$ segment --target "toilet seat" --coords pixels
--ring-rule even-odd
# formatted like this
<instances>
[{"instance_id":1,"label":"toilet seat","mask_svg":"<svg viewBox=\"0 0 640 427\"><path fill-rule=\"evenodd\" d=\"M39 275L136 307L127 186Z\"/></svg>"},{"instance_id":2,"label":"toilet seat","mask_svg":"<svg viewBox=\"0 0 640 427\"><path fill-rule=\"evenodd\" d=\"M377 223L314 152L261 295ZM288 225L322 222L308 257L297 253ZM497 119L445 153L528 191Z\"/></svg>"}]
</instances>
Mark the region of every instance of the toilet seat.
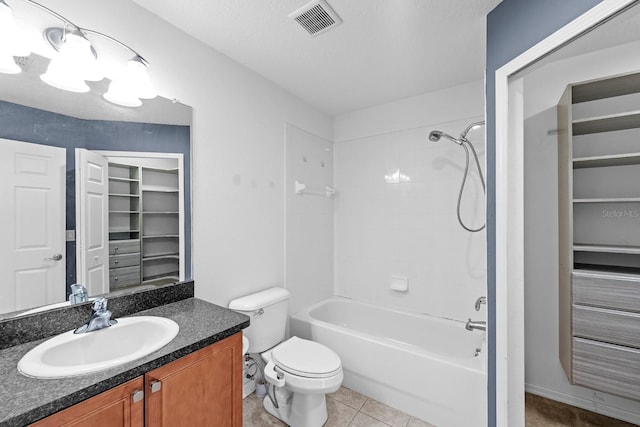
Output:
<instances>
[{"instance_id":1,"label":"toilet seat","mask_svg":"<svg viewBox=\"0 0 640 427\"><path fill-rule=\"evenodd\" d=\"M335 375L342 371L340 358L334 351L323 345L315 342L299 338L294 336L274 348L271 352L271 356L275 365L282 370L293 375L309 378L327 378Z\"/></svg>"}]
</instances>

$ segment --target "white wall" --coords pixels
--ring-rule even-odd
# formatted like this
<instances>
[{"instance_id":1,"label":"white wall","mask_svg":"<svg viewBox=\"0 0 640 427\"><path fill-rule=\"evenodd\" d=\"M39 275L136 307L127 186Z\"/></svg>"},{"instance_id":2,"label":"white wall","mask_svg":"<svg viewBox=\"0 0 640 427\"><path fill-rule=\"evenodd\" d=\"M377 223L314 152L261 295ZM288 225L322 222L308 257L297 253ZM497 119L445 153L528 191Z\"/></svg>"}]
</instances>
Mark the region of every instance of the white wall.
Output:
<instances>
[{"instance_id":1,"label":"white wall","mask_svg":"<svg viewBox=\"0 0 640 427\"><path fill-rule=\"evenodd\" d=\"M289 310L293 313L333 295L333 199L312 194L298 195L294 192L295 181L305 184L309 192L323 192L326 186L333 186L333 143L329 140L320 137L289 124L286 130L286 176L285 181L286 217L286 287L291 293Z\"/></svg>"},{"instance_id":2,"label":"white wall","mask_svg":"<svg viewBox=\"0 0 640 427\"><path fill-rule=\"evenodd\" d=\"M82 26L106 33L134 47L151 63L149 73L162 96L193 106L192 152L193 216L193 256L196 296L223 305L233 298L269 286L284 283L285 210L284 191L284 137L285 123L290 123L331 140L331 119L265 79L161 20L128 0L101 1L95 0L45 0L44 4Z\"/></svg>"},{"instance_id":3,"label":"white wall","mask_svg":"<svg viewBox=\"0 0 640 427\"><path fill-rule=\"evenodd\" d=\"M558 254L557 181L557 138L553 132L549 136L548 132L557 129L556 104L568 84L622 73L633 70L638 71L637 54L640 44L634 43L565 60L550 64L525 77L525 287L525 381L527 390L550 398L640 424L640 405L636 402L570 384L565 375L558 358Z\"/></svg>"},{"instance_id":4,"label":"white wall","mask_svg":"<svg viewBox=\"0 0 640 427\"><path fill-rule=\"evenodd\" d=\"M474 313L474 301L486 292L485 232L469 233L460 228L456 218L456 203L465 163L464 149L449 141L429 142L427 136L431 130L438 129L457 136L469 123L483 118L483 81L477 81L466 85L423 95L339 116L334 118L334 184L339 193L334 205L334 239L335 291L340 295L415 312L426 313L465 321L469 317L484 319L486 313ZM481 225L484 220L484 199L477 175L474 171L465 194L462 215L472 225ZM391 276L408 277L410 290L405 294L389 290ZM476 146L484 167L484 128L469 135ZM387 183L385 177L399 172L409 182Z\"/></svg>"}]
</instances>

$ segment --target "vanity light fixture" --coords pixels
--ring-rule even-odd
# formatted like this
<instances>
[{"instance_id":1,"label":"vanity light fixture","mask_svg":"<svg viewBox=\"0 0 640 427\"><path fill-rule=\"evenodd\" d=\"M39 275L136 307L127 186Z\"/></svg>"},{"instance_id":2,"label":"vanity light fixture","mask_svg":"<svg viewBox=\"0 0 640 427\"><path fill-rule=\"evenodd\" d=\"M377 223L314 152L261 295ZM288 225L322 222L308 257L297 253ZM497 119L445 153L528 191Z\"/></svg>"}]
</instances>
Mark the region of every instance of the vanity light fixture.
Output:
<instances>
[{"instance_id":1,"label":"vanity light fixture","mask_svg":"<svg viewBox=\"0 0 640 427\"><path fill-rule=\"evenodd\" d=\"M46 83L59 89L75 92L88 92L90 88L85 81L100 81L103 77L97 66L96 57L93 52L91 44L87 38L77 29L70 31L58 28L47 28L44 33L45 37L57 51L56 55L52 58L45 74L41 74L41 79Z\"/></svg>"},{"instance_id":2,"label":"vanity light fixture","mask_svg":"<svg viewBox=\"0 0 640 427\"><path fill-rule=\"evenodd\" d=\"M20 73L21 69L14 60L14 56L28 56L31 52L24 42L24 38L20 35L13 18L12 10L4 0L0 0L0 73L15 74Z\"/></svg>"},{"instance_id":3,"label":"vanity light fixture","mask_svg":"<svg viewBox=\"0 0 640 427\"><path fill-rule=\"evenodd\" d=\"M60 14L32 0L24 0L64 22L63 28L54 27L45 29L43 34L45 39L56 51L45 74L41 75L42 81L56 88L74 92L88 92L90 88L85 81L100 81L105 77L97 62L98 55L87 36L94 35L107 39L134 54L122 72L113 78L108 91L102 96L110 102L127 107L136 107L142 104L141 99L153 99L157 94L147 74L148 62L132 48L109 35L78 26ZM10 24L5 26L5 22L11 22L14 27L11 10L4 0L0 0L0 60L0 73L16 73L21 71L14 61L12 56L26 56L31 53L18 52L9 49L5 41L16 39L15 35L9 33Z\"/></svg>"},{"instance_id":4,"label":"vanity light fixture","mask_svg":"<svg viewBox=\"0 0 640 427\"><path fill-rule=\"evenodd\" d=\"M128 61L126 67L119 76L115 77L110 84L108 91L102 96L107 100L116 104L135 107L141 105L141 99L150 99L155 98L157 94L146 72L146 68L149 64L141 56L137 55Z\"/></svg>"}]
</instances>

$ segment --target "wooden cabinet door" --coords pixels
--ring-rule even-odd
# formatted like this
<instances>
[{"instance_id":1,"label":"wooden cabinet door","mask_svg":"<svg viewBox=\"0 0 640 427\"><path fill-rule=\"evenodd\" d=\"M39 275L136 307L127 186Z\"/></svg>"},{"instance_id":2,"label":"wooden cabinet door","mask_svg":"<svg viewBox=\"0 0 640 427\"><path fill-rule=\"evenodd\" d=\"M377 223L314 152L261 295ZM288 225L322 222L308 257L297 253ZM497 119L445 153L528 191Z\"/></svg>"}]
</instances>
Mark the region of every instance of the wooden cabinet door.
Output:
<instances>
[{"instance_id":1,"label":"wooden cabinet door","mask_svg":"<svg viewBox=\"0 0 640 427\"><path fill-rule=\"evenodd\" d=\"M126 383L93 397L32 424L32 426L43 427L93 427L97 426L114 427L142 427L144 423L144 401L142 394L144 388L143 377L139 377Z\"/></svg>"},{"instance_id":2,"label":"wooden cabinet door","mask_svg":"<svg viewBox=\"0 0 640 427\"><path fill-rule=\"evenodd\" d=\"M238 333L232 336L147 373L145 379L146 426L154 427L191 426L242 427L242 334Z\"/></svg>"}]
</instances>

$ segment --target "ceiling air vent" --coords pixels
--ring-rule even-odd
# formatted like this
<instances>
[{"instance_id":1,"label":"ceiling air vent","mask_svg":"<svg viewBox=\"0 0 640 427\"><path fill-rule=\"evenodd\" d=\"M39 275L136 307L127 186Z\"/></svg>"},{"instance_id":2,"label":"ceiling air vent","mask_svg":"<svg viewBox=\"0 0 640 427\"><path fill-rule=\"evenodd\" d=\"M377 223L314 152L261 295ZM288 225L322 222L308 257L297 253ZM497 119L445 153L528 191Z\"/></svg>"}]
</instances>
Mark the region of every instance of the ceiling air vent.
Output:
<instances>
[{"instance_id":1,"label":"ceiling air vent","mask_svg":"<svg viewBox=\"0 0 640 427\"><path fill-rule=\"evenodd\" d=\"M329 5L325 0L314 0L290 14L288 16L296 21L311 35L316 36L342 23L342 20Z\"/></svg>"}]
</instances>

